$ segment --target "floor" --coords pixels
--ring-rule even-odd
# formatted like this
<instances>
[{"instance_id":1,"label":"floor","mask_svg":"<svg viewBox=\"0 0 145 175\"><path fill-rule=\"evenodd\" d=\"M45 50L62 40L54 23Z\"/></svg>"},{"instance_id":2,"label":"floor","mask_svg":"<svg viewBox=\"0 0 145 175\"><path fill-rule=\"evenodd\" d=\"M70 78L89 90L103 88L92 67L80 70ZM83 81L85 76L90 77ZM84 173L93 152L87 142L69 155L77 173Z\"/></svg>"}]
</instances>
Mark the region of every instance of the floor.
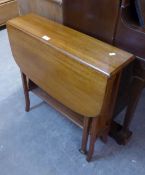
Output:
<instances>
[{"instance_id":1,"label":"floor","mask_svg":"<svg viewBox=\"0 0 145 175\"><path fill-rule=\"evenodd\" d=\"M11 53L6 30L2 30L0 33L0 105L0 175L117 175L145 175L145 116L144 118L145 110L145 91L144 91L135 115L135 117L131 127L134 132L134 134L127 146L120 146L115 143L115 141L110 138L106 145L99 141L96 143L94 160L90 163L86 162L84 155L80 154L78 150L80 147L82 130L63 117L57 112L31 93L31 110L28 114L24 110L24 100L20 76L19 70L14 61ZM122 113L120 117L124 114Z\"/></svg>"}]
</instances>

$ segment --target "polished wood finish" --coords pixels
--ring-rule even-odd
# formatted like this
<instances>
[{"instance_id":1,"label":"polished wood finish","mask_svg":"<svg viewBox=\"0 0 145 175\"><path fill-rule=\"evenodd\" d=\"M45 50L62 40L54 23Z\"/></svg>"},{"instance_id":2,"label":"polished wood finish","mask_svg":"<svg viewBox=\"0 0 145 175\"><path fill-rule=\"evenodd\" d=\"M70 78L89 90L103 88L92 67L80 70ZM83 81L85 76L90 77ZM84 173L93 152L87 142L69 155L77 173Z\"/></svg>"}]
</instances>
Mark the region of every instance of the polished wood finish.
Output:
<instances>
[{"instance_id":1,"label":"polished wood finish","mask_svg":"<svg viewBox=\"0 0 145 175\"><path fill-rule=\"evenodd\" d=\"M107 138L110 130L110 126L111 122L114 126L115 124L115 122L112 123L112 115L114 108L116 97L118 90L119 83L120 81L121 73L120 73L117 75L112 79L111 79L107 89L105 100L108 104L108 108L106 108L107 106L105 105L103 109L102 107L102 113L100 118L98 117L97 116L97 121L92 119L88 117L83 117L83 116L76 113L71 110L63 105L59 102L50 96L44 91L41 89L30 80L29 81L29 90L30 90L35 94L41 98L51 106L57 110L62 114L65 116L78 126L82 128L83 128L82 143L81 147L80 152L84 154L87 154L87 161L90 161L94 151L94 145L97 138L101 137L101 140L103 137L103 140L106 144ZM88 140L89 132L91 137L89 145L89 150L87 153L87 148L86 150ZM111 128L111 133L114 133L114 128ZM109 118L106 120L108 121L104 123L105 118ZM99 128L105 128L101 130ZM91 130L90 127L90 123L91 125ZM95 125L95 129L94 126L94 124ZM92 125L91 123L92 121Z\"/></svg>"},{"instance_id":2,"label":"polished wood finish","mask_svg":"<svg viewBox=\"0 0 145 175\"><path fill-rule=\"evenodd\" d=\"M131 0L127 3L125 0L126 4L122 4L122 7L121 5L119 16L117 28L115 41L115 45L120 48L124 49L134 54L138 57L143 58L145 58L145 51L144 47L145 43L145 28L141 27L136 19L133 18L133 14L131 15L131 11L133 13L133 12L131 8ZM121 38L124 37L124 39Z\"/></svg>"},{"instance_id":3,"label":"polished wood finish","mask_svg":"<svg viewBox=\"0 0 145 175\"><path fill-rule=\"evenodd\" d=\"M30 80L26 83L28 83L29 91L31 91L32 92L43 100L56 110L62 114L62 116L64 116L70 120L75 124L82 129L85 128L86 128L83 133L81 149L80 150L81 153L86 154L87 154L87 152L86 148L88 139L88 135L90 131L91 118L86 117L84 118L83 116L76 113L65 106L63 105L55 99L47 94L46 92L41 89L35 84ZM112 121L111 128L106 128L106 130L101 134L100 135L101 140L106 143L106 141L108 137L108 129L112 129L110 130L110 134L113 138L114 136L120 145L121 144L123 143L121 142L125 140L122 137L120 138L120 135L118 135L118 131L120 134L122 127L116 123L117 122ZM105 139L103 138L102 140L102 137L105 137ZM121 141L121 138L123 139ZM88 124L89 122L89 126ZM89 128L89 132L88 130ZM23 82L23 79L22 80ZM127 138L127 135L126 136Z\"/></svg>"},{"instance_id":4,"label":"polished wood finish","mask_svg":"<svg viewBox=\"0 0 145 175\"><path fill-rule=\"evenodd\" d=\"M91 1L83 0L85 1L77 0L72 1L70 0L63 0L63 6L64 24L68 26L95 37L107 42L120 48L130 52L136 55L136 59L138 59L142 65L144 63L145 55L145 51L144 47L145 43L145 29L139 25L139 19L137 16L135 5L135 0L109 0ZM122 76L117 99L115 106L114 115L114 119L126 106L127 108L126 115L122 119L124 123L122 127L120 124L114 122L111 128L111 136L120 144L128 143L127 142L132 134L129 128L124 130L123 128L130 125L138 100L144 86L143 81L144 83L145 77L143 79L144 70L140 64L136 63L134 64L132 63L122 71ZM137 75L133 74L134 68L139 70L143 74ZM141 8L141 16L145 16L143 4ZM140 1L141 5L145 2Z\"/></svg>"},{"instance_id":5,"label":"polished wood finish","mask_svg":"<svg viewBox=\"0 0 145 175\"><path fill-rule=\"evenodd\" d=\"M90 125L91 119L88 117L84 117L83 126L84 130L83 128L82 140L82 144L81 147L80 152L84 154L87 154L87 146L89 133L90 129Z\"/></svg>"},{"instance_id":6,"label":"polished wood finish","mask_svg":"<svg viewBox=\"0 0 145 175\"><path fill-rule=\"evenodd\" d=\"M145 48L144 50L145 42L145 30L144 28L140 26L138 19L135 15L135 7L134 1L128 0L123 0L121 6L119 15L117 28L116 32L115 43L116 46L126 50L136 55L136 60L133 67L133 72L131 75L130 87L128 92L129 96L128 101L126 113L124 117L123 125L120 130L119 128L118 137L118 143L122 144L126 144L129 138L132 134L132 133L129 128L130 125L134 115L134 113L143 89L145 85L145 56Z\"/></svg>"},{"instance_id":7,"label":"polished wood finish","mask_svg":"<svg viewBox=\"0 0 145 175\"><path fill-rule=\"evenodd\" d=\"M116 48L90 37L58 24L35 15L28 15L23 17L22 17L9 21L8 26L10 41L14 56L16 60L22 71L28 75L30 79L31 79L49 94L76 112L89 117L94 117L100 113L103 102L104 96L108 78L114 74L118 71L129 62L130 62L132 55L128 53ZM46 35L51 39L49 41L45 41L42 37ZM117 55L113 56L109 56L109 52L113 52ZM40 69L44 69L42 73L38 73ZM32 50L31 46L35 46L34 49ZM45 77L47 77L48 81L45 81ZM30 43L26 45L23 43ZM53 30L57 28L57 31ZM69 56L72 59L68 59ZM29 62L30 66L27 66ZM28 31L30 35L27 34ZM42 43L40 46L40 41Z\"/></svg>"},{"instance_id":8,"label":"polished wood finish","mask_svg":"<svg viewBox=\"0 0 145 175\"><path fill-rule=\"evenodd\" d=\"M43 100L47 103L52 107L62 114L64 116L70 120L79 127L82 128L83 128L83 119L84 119L82 115L80 115L77 113L76 113L70 109L60 103L60 102L49 95L39 87L37 85L35 88L31 90L32 92Z\"/></svg>"},{"instance_id":9,"label":"polished wood finish","mask_svg":"<svg viewBox=\"0 0 145 175\"><path fill-rule=\"evenodd\" d=\"M8 20L19 15L18 5L17 4L16 0L0 0L0 26L1 26L5 25Z\"/></svg>"},{"instance_id":10,"label":"polished wood finish","mask_svg":"<svg viewBox=\"0 0 145 175\"><path fill-rule=\"evenodd\" d=\"M90 0L92 1L84 0L72 0L63 0L63 12L64 24L75 29L85 33L96 38L109 43L112 44L114 40L115 32L119 10L120 0Z\"/></svg>"},{"instance_id":11,"label":"polished wood finish","mask_svg":"<svg viewBox=\"0 0 145 175\"><path fill-rule=\"evenodd\" d=\"M22 72L26 75L30 82L33 82L40 88L64 106L83 117L84 124L83 126L82 149L85 153L89 131L90 130L90 138L89 149L87 157L88 162L92 157L94 150L94 145L97 137L108 135L109 132L113 114L114 106L116 100L122 69L134 59L133 55L117 48L69 28L33 14L29 14L9 21L7 25L8 32L13 55ZM89 121L92 120L90 129L89 128ZM22 79L26 78L22 75ZM26 97L27 93L25 93Z\"/></svg>"}]
</instances>

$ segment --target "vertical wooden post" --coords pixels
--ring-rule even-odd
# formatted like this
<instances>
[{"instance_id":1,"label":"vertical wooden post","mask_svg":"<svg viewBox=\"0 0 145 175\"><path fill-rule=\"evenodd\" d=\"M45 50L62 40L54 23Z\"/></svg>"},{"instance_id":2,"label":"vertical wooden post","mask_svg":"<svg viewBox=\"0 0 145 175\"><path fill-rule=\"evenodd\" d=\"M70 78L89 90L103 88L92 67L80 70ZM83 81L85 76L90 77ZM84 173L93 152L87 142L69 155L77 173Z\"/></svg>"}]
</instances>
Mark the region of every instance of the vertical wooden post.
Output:
<instances>
[{"instance_id":1,"label":"vertical wooden post","mask_svg":"<svg viewBox=\"0 0 145 175\"><path fill-rule=\"evenodd\" d=\"M104 106L102 109L102 115L104 115L104 118L108 118L108 120L106 124L106 128L101 136L101 140L105 143L107 143L109 133L111 129L111 124L113 120L113 115L116 102L119 89L120 81L122 73L123 72L119 72L116 76L112 77L112 79L108 80L108 88L106 92L106 97L105 101Z\"/></svg>"},{"instance_id":2,"label":"vertical wooden post","mask_svg":"<svg viewBox=\"0 0 145 175\"><path fill-rule=\"evenodd\" d=\"M113 115L115 105L118 93L119 85L120 83L121 73L120 71L117 75L108 80L108 87L106 90L106 94L104 99L104 103L102 107L102 109L100 115L93 118L92 119L90 133L90 141L89 150L87 156L87 161L90 161L92 158L94 152L94 148L96 140L100 135L100 133L104 142L107 142L107 140L109 133L111 125L111 123ZM97 125L98 121L100 123Z\"/></svg>"},{"instance_id":3,"label":"vertical wooden post","mask_svg":"<svg viewBox=\"0 0 145 175\"><path fill-rule=\"evenodd\" d=\"M96 117L95 116L92 120L91 124L90 135L90 141L89 148L87 156L87 159L85 160L90 161L91 160L94 152L94 148L97 137L97 131L96 133L97 129L97 124L98 118Z\"/></svg>"},{"instance_id":4,"label":"vertical wooden post","mask_svg":"<svg viewBox=\"0 0 145 175\"><path fill-rule=\"evenodd\" d=\"M87 117L84 117L83 130L82 139L82 143L80 151L81 153L86 154L87 152L87 144L89 135L89 131L90 123L91 118Z\"/></svg>"},{"instance_id":5,"label":"vertical wooden post","mask_svg":"<svg viewBox=\"0 0 145 175\"><path fill-rule=\"evenodd\" d=\"M23 87L25 99L25 111L28 112L29 112L30 108L30 103L29 94L29 90L28 86L27 79L26 75L22 72L21 71L21 75Z\"/></svg>"}]
</instances>

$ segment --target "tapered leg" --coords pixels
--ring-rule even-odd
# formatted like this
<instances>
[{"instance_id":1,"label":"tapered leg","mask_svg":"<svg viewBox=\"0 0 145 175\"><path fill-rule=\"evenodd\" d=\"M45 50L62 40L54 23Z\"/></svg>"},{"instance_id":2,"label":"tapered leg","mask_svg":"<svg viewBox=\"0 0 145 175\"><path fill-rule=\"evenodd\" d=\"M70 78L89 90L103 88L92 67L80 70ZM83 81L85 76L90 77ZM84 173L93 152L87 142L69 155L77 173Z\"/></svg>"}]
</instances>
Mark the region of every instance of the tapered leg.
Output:
<instances>
[{"instance_id":1,"label":"tapered leg","mask_svg":"<svg viewBox=\"0 0 145 175\"><path fill-rule=\"evenodd\" d=\"M97 117L96 117L92 119L91 128L90 135L90 139L89 150L87 154L87 161L90 161L92 158L94 152L94 148L97 137L97 132L96 134L97 126Z\"/></svg>"},{"instance_id":2,"label":"tapered leg","mask_svg":"<svg viewBox=\"0 0 145 175\"><path fill-rule=\"evenodd\" d=\"M83 132L82 139L82 143L80 151L81 153L86 154L87 153L87 149L86 151L87 147L87 144L89 135L89 131L90 123L91 118L87 117L84 117Z\"/></svg>"},{"instance_id":3,"label":"tapered leg","mask_svg":"<svg viewBox=\"0 0 145 175\"><path fill-rule=\"evenodd\" d=\"M28 112L29 112L30 108L30 102L29 95L29 91L28 86L27 79L26 75L22 72L21 71L21 75L23 87L25 99L25 111Z\"/></svg>"}]
</instances>

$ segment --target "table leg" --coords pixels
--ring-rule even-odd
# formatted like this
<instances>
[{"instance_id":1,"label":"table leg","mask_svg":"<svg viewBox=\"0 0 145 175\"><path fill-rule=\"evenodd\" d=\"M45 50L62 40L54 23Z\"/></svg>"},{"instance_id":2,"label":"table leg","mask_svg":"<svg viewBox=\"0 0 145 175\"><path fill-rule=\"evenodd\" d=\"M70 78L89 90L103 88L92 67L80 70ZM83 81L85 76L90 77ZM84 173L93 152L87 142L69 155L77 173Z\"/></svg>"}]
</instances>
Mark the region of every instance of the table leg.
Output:
<instances>
[{"instance_id":1,"label":"table leg","mask_svg":"<svg viewBox=\"0 0 145 175\"><path fill-rule=\"evenodd\" d=\"M28 112L29 112L30 108L30 104L29 91L27 79L26 75L22 72L21 71L21 75L23 87L25 99L25 111Z\"/></svg>"},{"instance_id":2,"label":"table leg","mask_svg":"<svg viewBox=\"0 0 145 175\"><path fill-rule=\"evenodd\" d=\"M81 153L86 154L87 152L87 145L89 134L90 124L91 118L87 117L84 117L83 132L82 139L82 143L80 151Z\"/></svg>"},{"instance_id":3,"label":"table leg","mask_svg":"<svg viewBox=\"0 0 145 175\"><path fill-rule=\"evenodd\" d=\"M94 148L97 137L97 130L96 132L97 128L97 124L98 118L96 117L95 116L92 120L90 132L90 139L89 150L88 151L86 160L89 162L92 158L94 152Z\"/></svg>"}]
</instances>

